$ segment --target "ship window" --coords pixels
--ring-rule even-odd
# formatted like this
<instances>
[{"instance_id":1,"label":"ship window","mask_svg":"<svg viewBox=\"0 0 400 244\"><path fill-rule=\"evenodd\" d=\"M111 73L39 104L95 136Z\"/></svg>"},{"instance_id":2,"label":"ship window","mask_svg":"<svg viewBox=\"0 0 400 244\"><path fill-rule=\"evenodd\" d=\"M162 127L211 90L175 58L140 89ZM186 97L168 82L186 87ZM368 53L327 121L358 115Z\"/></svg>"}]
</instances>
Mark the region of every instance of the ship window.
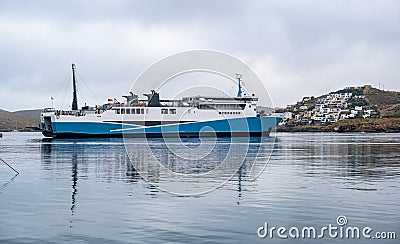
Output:
<instances>
[{"instance_id":1,"label":"ship window","mask_svg":"<svg viewBox=\"0 0 400 244\"><path fill-rule=\"evenodd\" d=\"M136 110L136 114L140 114L140 108L137 108Z\"/></svg>"},{"instance_id":2,"label":"ship window","mask_svg":"<svg viewBox=\"0 0 400 244\"><path fill-rule=\"evenodd\" d=\"M115 112L116 110L116 114L120 114L120 109L116 109Z\"/></svg>"},{"instance_id":3,"label":"ship window","mask_svg":"<svg viewBox=\"0 0 400 244\"><path fill-rule=\"evenodd\" d=\"M161 114L168 114L168 109L161 109Z\"/></svg>"},{"instance_id":4,"label":"ship window","mask_svg":"<svg viewBox=\"0 0 400 244\"><path fill-rule=\"evenodd\" d=\"M144 108L141 109L141 114L144 114Z\"/></svg>"},{"instance_id":5,"label":"ship window","mask_svg":"<svg viewBox=\"0 0 400 244\"><path fill-rule=\"evenodd\" d=\"M121 114L125 114L125 109L123 107L121 110Z\"/></svg>"},{"instance_id":6,"label":"ship window","mask_svg":"<svg viewBox=\"0 0 400 244\"><path fill-rule=\"evenodd\" d=\"M131 114L135 114L135 109L131 109Z\"/></svg>"},{"instance_id":7,"label":"ship window","mask_svg":"<svg viewBox=\"0 0 400 244\"><path fill-rule=\"evenodd\" d=\"M199 105L198 108L201 109L214 109L212 106L208 105Z\"/></svg>"},{"instance_id":8,"label":"ship window","mask_svg":"<svg viewBox=\"0 0 400 244\"><path fill-rule=\"evenodd\" d=\"M176 109L170 109L170 114L176 114Z\"/></svg>"},{"instance_id":9,"label":"ship window","mask_svg":"<svg viewBox=\"0 0 400 244\"><path fill-rule=\"evenodd\" d=\"M126 110L126 114L130 114L131 111L128 107Z\"/></svg>"},{"instance_id":10,"label":"ship window","mask_svg":"<svg viewBox=\"0 0 400 244\"><path fill-rule=\"evenodd\" d=\"M221 114L221 112L218 113Z\"/></svg>"}]
</instances>

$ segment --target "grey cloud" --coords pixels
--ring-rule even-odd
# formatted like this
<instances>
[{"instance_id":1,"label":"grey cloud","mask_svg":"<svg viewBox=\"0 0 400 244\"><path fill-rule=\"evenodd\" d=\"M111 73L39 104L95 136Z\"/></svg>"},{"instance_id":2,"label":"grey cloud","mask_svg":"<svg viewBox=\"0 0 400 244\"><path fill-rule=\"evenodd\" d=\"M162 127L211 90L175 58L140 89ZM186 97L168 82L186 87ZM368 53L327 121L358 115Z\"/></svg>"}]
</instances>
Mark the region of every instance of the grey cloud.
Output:
<instances>
[{"instance_id":1,"label":"grey cloud","mask_svg":"<svg viewBox=\"0 0 400 244\"><path fill-rule=\"evenodd\" d=\"M92 90L100 99L125 93L137 75L148 65L169 54L190 49L213 49L230 53L254 65L269 87L276 105L282 106L294 102L303 95L316 95L354 83L385 83L387 88L400 89L398 80L400 75L398 68L400 48L400 2L394 1L186 1L75 1L0 1L0 60L2 67L0 74L2 106L7 109L17 109L29 107L43 107L68 72L71 62L76 62L81 73ZM30 94L30 101L16 101L8 94Z\"/></svg>"}]
</instances>

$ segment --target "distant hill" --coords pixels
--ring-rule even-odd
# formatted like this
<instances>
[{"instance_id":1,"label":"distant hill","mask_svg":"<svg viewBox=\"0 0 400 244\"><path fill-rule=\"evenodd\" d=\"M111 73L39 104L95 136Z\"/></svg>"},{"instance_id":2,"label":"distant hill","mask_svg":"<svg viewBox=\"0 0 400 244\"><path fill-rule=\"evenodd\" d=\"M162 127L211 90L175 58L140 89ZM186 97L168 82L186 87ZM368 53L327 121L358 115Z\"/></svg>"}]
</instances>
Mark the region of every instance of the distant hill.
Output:
<instances>
[{"instance_id":1,"label":"distant hill","mask_svg":"<svg viewBox=\"0 0 400 244\"><path fill-rule=\"evenodd\" d=\"M374 88L370 85L366 85L359 87L354 87L346 88L342 90L336 91L336 93L343 92L350 92L354 95L365 95L365 105L374 106L378 108L380 113L380 117L385 118L396 117L400 117L400 92L395 91L383 90Z\"/></svg>"},{"instance_id":2,"label":"distant hill","mask_svg":"<svg viewBox=\"0 0 400 244\"><path fill-rule=\"evenodd\" d=\"M40 115L43 110L44 109L36 109L32 110L21 110L13 112L14 114L21 115L36 117L40 117Z\"/></svg>"},{"instance_id":3,"label":"distant hill","mask_svg":"<svg viewBox=\"0 0 400 244\"><path fill-rule=\"evenodd\" d=\"M359 106L369 106L371 107L376 106L380 113L380 117L385 118L389 118L393 117L397 118L400 117L400 92L396 91L391 91L374 88L370 85L363 85L365 86L351 87L347 87L343 89L331 92L328 94L324 94L317 97L312 96L304 105L315 105L318 100L324 98L330 94L337 93L351 93L357 96L363 96L365 97L362 102Z\"/></svg>"},{"instance_id":4,"label":"distant hill","mask_svg":"<svg viewBox=\"0 0 400 244\"><path fill-rule=\"evenodd\" d=\"M27 126L28 127L40 127L40 116L31 116L21 115L17 113L10 112L0 109L0 131L10 131L16 129L21 131L26 130L28 130Z\"/></svg>"}]
</instances>

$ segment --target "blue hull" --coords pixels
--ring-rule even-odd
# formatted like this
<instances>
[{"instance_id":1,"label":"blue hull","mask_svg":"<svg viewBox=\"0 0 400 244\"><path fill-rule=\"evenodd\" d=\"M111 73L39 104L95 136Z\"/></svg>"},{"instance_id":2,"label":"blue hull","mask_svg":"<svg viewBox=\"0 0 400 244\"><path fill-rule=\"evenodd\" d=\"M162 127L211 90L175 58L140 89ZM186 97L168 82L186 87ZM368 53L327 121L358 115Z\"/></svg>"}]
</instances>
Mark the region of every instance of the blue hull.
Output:
<instances>
[{"instance_id":1,"label":"blue hull","mask_svg":"<svg viewBox=\"0 0 400 244\"><path fill-rule=\"evenodd\" d=\"M52 122L52 131L50 135L48 132L43 132L44 135L56 138L98 137L185 137L193 137L206 136L210 137L253 136L268 136L270 131L274 129L281 119L277 117L248 117L246 118L240 118L200 122L192 122L175 124L151 126L139 126L126 123L98 122Z\"/></svg>"}]
</instances>

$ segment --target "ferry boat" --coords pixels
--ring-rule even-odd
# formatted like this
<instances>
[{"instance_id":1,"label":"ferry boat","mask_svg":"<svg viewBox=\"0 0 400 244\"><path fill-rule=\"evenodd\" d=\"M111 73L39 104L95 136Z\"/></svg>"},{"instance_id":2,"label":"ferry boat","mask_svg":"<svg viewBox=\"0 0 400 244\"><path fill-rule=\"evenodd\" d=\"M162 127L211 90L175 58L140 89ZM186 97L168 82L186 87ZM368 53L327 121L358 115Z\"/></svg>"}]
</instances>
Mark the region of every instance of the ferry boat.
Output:
<instances>
[{"instance_id":1,"label":"ferry boat","mask_svg":"<svg viewBox=\"0 0 400 244\"><path fill-rule=\"evenodd\" d=\"M282 119L279 117L260 114L257 108L258 97L244 95L241 86L241 75L237 75L238 85L238 93L236 97L220 97L198 96L184 97L179 100L162 100L157 92L153 90L148 94L143 94L147 99L139 99L138 95L131 93L124 97L126 101L120 102L115 99L108 99L108 103L91 107L85 106L78 110L76 79L76 66L72 64L73 99L70 111L47 108L41 114L41 121L42 133L45 137L60 138L105 137L204 137L267 136Z\"/></svg>"}]
</instances>

